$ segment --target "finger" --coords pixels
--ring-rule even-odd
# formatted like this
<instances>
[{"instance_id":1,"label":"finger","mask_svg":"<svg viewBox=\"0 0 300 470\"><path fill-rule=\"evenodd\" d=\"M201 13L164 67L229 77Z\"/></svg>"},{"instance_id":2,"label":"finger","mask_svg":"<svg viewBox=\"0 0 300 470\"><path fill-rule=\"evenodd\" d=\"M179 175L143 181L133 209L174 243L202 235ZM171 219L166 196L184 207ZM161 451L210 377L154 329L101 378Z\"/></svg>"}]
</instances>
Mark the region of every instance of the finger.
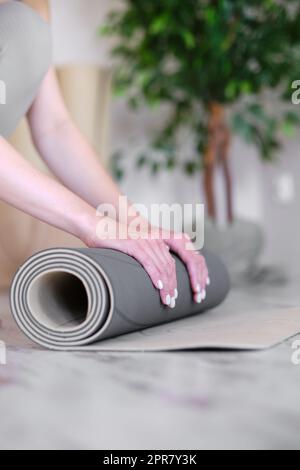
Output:
<instances>
[{"instance_id":1,"label":"finger","mask_svg":"<svg viewBox=\"0 0 300 470\"><path fill-rule=\"evenodd\" d=\"M174 262L170 254L165 252L162 242L158 241L153 241L148 244L147 249L152 256L155 261L157 269L160 273L160 277L161 283L159 283L160 287L160 293L161 299L163 304L168 306L173 309L175 306L174 292L175 288L174 280Z\"/></svg>"},{"instance_id":2,"label":"finger","mask_svg":"<svg viewBox=\"0 0 300 470\"><path fill-rule=\"evenodd\" d=\"M164 264L161 265L161 275L164 280L165 278L165 283L164 287L161 292L161 295L164 301L165 297L167 300L165 303L173 309L176 305L175 292L177 284L175 272L174 262L173 258L169 255L169 259L165 260Z\"/></svg>"},{"instance_id":3,"label":"finger","mask_svg":"<svg viewBox=\"0 0 300 470\"><path fill-rule=\"evenodd\" d=\"M152 257L154 261L158 271L160 275L159 289L162 302L166 305L171 306L172 300L172 288L167 260L166 260L161 251L161 247L157 241L153 241L148 243L146 248L145 248Z\"/></svg>"},{"instance_id":4,"label":"finger","mask_svg":"<svg viewBox=\"0 0 300 470\"><path fill-rule=\"evenodd\" d=\"M204 266L203 269L203 273L205 280L205 282L204 280L206 286L209 286L211 282L209 275L209 273L206 261L204 257L201 253L201 252L196 250L194 253L194 255L198 257L203 259Z\"/></svg>"},{"instance_id":5,"label":"finger","mask_svg":"<svg viewBox=\"0 0 300 470\"><path fill-rule=\"evenodd\" d=\"M209 285L210 287L210 282L211 282L210 280L209 273L207 265L205 258L203 258L204 260L204 274L206 289Z\"/></svg>"},{"instance_id":6,"label":"finger","mask_svg":"<svg viewBox=\"0 0 300 470\"><path fill-rule=\"evenodd\" d=\"M175 308L176 304L176 299L178 296L177 281L176 268L176 264L174 258L170 255L169 254L168 269L168 273L170 281L171 293L171 302L170 306L171 308Z\"/></svg>"},{"instance_id":7,"label":"finger","mask_svg":"<svg viewBox=\"0 0 300 470\"><path fill-rule=\"evenodd\" d=\"M176 263L174 258L170 253L169 247L163 242L162 243L161 247L162 253L162 257L163 255L166 263L167 263L169 271L170 284L172 301L172 305L176 304L176 301L178 297L178 287L177 278L176 267Z\"/></svg>"},{"instance_id":8,"label":"finger","mask_svg":"<svg viewBox=\"0 0 300 470\"><path fill-rule=\"evenodd\" d=\"M162 274L155 259L152 252L145 245L144 247L136 246L133 251L132 255L143 267L149 276L154 286L160 291L160 295L163 302L167 305L171 303L171 297L167 298L167 294L164 289L164 282L166 283L165 279L162 279Z\"/></svg>"},{"instance_id":9,"label":"finger","mask_svg":"<svg viewBox=\"0 0 300 470\"><path fill-rule=\"evenodd\" d=\"M202 286L203 282L202 279L200 265L199 267L200 260L193 250L186 248L188 242L190 243L189 248L193 247L188 237L183 236L183 238L179 240L176 240L176 243L172 244L172 249L181 259L185 264L187 268L189 274L190 282L193 293L194 300L198 303L201 303L202 299Z\"/></svg>"},{"instance_id":10,"label":"finger","mask_svg":"<svg viewBox=\"0 0 300 470\"><path fill-rule=\"evenodd\" d=\"M197 293L201 295L198 295L197 299L198 301L200 296L202 301L205 300L207 294L206 289L207 291L208 279L208 272L206 264L204 257L201 255L199 256L194 256L194 260L196 260L196 264L198 273L198 278L200 286L200 292Z\"/></svg>"},{"instance_id":11,"label":"finger","mask_svg":"<svg viewBox=\"0 0 300 470\"><path fill-rule=\"evenodd\" d=\"M203 301L203 296L201 284L201 278L199 274L199 264L195 262L196 261L191 258L187 261L186 266L188 271L191 287L192 288L194 301L199 304Z\"/></svg>"},{"instance_id":12,"label":"finger","mask_svg":"<svg viewBox=\"0 0 300 470\"><path fill-rule=\"evenodd\" d=\"M181 239L177 239L175 243L173 242L170 243L171 248L182 260L185 264L188 270L191 286L193 293L193 297L196 303L201 303L206 297L206 290L207 286L210 282L207 269L205 260L203 256L195 249L193 244L188 236ZM165 242L168 243L168 240Z\"/></svg>"}]
</instances>

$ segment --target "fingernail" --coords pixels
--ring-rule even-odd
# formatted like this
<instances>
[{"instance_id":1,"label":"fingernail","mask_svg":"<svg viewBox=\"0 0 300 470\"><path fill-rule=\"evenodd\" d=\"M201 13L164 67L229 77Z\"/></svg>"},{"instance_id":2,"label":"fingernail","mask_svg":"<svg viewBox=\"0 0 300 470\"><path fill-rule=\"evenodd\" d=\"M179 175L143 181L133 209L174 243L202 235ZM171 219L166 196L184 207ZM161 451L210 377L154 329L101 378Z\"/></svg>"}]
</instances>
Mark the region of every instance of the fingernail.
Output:
<instances>
[{"instance_id":1,"label":"fingernail","mask_svg":"<svg viewBox=\"0 0 300 470\"><path fill-rule=\"evenodd\" d=\"M172 309L174 309L176 305L176 302L174 296L171 300L170 307Z\"/></svg>"},{"instance_id":2,"label":"fingernail","mask_svg":"<svg viewBox=\"0 0 300 470\"><path fill-rule=\"evenodd\" d=\"M211 281L210 282L210 278L208 277L206 282L207 286L209 286Z\"/></svg>"},{"instance_id":3,"label":"fingernail","mask_svg":"<svg viewBox=\"0 0 300 470\"><path fill-rule=\"evenodd\" d=\"M196 295L195 299L196 303L200 304L202 302L202 298L201 293L200 293Z\"/></svg>"},{"instance_id":4,"label":"fingernail","mask_svg":"<svg viewBox=\"0 0 300 470\"><path fill-rule=\"evenodd\" d=\"M163 288L163 283L160 279L157 284L157 288L160 290L164 289Z\"/></svg>"},{"instance_id":5,"label":"fingernail","mask_svg":"<svg viewBox=\"0 0 300 470\"><path fill-rule=\"evenodd\" d=\"M176 300L177 299L179 294L178 293L177 287L176 289L175 287L174 294L174 299Z\"/></svg>"},{"instance_id":6,"label":"fingernail","mask_svg":"<svg viewBox=\"0 0 300 470\"><path fill-rule=\"evenodd\" d=\"M202 298L202 300L205 300L206 296L206 292L204 289L201 294Z\"/></svg>"},{"instance_id":7,"label":"fingernail","mask_svg":"<svg viewBox=\"0 0 300 470\"><path fill-rule=\"evenodd\" d=\"M197 284L196 288L196 292L198 292L198 294L201 290L200 284Z\"/></svg>"},{"instance_id":8,"label":"fingernail","mask_svg":"<svg viewBox=\"0 0 300 470\"><path fill-rule=\"evenodd\" d=\"M169 294L166 296L165 303L168 307L169 306L171 302L171 298Z\"/></svg>"}]
</instances>

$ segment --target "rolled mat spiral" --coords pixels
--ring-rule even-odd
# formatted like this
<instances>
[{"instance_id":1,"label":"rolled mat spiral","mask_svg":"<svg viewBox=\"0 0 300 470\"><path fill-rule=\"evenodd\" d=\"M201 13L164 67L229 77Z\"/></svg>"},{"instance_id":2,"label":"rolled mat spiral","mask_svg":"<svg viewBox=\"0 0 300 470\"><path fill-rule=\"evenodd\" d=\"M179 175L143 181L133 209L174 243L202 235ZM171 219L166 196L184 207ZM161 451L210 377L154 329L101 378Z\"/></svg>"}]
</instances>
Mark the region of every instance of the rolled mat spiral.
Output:
<instances>
[{"instance_id":1,"label":"rolled mat spiral","mask_svg":"<svg viewBox=\"0 0 300 470\"><path fill-rule=\"evenodd\" d=\"M220 260L211 253L204 253L208 267L211 283L207 288L207 298L199 305L194 302L187 271L183 263L175 256L178 284L180 293L174 310L162 305L158 291L154 287L147 273L135 259L115 250L80 248L76 249L60 248L47 250L34 255L21 266L14 277L10 293L11 310L19 327L31 340L42 346L58 350L97 348L102 340L137 331L197 314L216 306L224 300L229 290L229 277L226 269Z\"/></svg>"}]
</instances>

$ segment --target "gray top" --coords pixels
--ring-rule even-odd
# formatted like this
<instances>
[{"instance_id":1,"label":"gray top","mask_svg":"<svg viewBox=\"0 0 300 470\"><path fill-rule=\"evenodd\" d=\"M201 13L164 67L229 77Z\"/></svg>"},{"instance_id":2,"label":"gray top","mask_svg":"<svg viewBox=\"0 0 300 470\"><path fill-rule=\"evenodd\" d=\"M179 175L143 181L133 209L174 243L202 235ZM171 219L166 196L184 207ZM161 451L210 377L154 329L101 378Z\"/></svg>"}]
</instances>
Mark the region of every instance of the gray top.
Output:
<instances>
[{"instance_id":1,"label":"gray top","mask_svg":"<svg viewBox=\"0 0 300 470\"><path fill-rule=\"evenodd\" d=\"M7 137L12 133L33 102L42 81L51 63L51 37L49 24L32 8L20 2L9 2L0 5L0 136Z\"/></svg>"}]
</instances>

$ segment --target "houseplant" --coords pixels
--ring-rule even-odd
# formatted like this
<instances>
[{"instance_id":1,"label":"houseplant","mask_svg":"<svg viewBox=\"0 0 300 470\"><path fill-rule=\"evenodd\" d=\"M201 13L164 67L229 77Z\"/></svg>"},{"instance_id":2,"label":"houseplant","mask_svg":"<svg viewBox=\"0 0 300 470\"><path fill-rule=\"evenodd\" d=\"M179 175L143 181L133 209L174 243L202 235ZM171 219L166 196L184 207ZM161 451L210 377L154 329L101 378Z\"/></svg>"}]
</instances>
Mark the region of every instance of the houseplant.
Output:
<instances>
[{"instance_id":1,"label":"houseplant","mask_svg":"<svg viewBox=\"0 0 300 470\"><path fill-rule=\"evenodd\" d=\"M229 160L232 135L239 134L250 144L255 145L261 158L265 161L273 161L280 148L280 139L282 132L291 136L300 122L299 117L291 108L291 82L300 77L299 49L300 45L300 2L296 0L238 0L162 0L158 1L138 0L122 0L120 9L116 9L109 14L105 25L101 27L101 33L115 38L115 45L111 54L118 59L115 81L115 89L118 94L125 94L131 106L135 108L145 103L150 106L169 105L171 110L169 120L153 140L149 149L137 158L138 167L147 166L155 173L164 169L171 169L180 164L188 175L201 170L209 220L214 223L218 216L215 193L214 178L216 166L220 165L223 171L226 193L226 217L229 231L235 220L233 208L233 186ZM177 158L178 136L181 128L189 128L192 145L191 156L183 163ZM276 108L276 113L269 112L264 105L264 93L272 91L279 104Z\"/></svg>"}]
</instances>

